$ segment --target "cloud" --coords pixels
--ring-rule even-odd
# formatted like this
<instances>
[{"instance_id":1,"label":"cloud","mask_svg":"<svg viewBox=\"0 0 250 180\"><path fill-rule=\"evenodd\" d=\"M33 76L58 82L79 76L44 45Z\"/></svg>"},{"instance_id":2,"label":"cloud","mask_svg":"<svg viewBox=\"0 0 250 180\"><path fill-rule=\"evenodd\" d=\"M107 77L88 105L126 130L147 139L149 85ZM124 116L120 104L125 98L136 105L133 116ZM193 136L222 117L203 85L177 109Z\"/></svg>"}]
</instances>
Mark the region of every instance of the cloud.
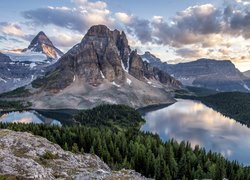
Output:
<instances>
[{"instance_id":1,"label":"cloud","mask_svg":"<svg viewBox=\"0 0 250 180\"><path fill-rule=\"evenodd\" d=\"M176 50L176 54L182 57L183 58L198 58L205 57L207 54L207 50L205 49L199 48L201 49L193 48L181 48Z\"/></svg>"},{"instance_id":2,"label":"cloud","mask_svg":"<svg viewBox=\"0 0 250 180\"><path fill-rule=\"evenodd\" d=\"M220 11L215 8L212 4L204 4L206 5L196 6L190 7L183 11L177 13L177 14L173 19L174 25L180 29L183 29L191 31L190 32L202 34L218 33L221 29L221 18L219 17L220 13Z\"/></svg>"},{"instance_id":3,"label":"cloud","mask_svg":"<svg viewBox=\"0 0 250 180\"><path fill-rule=\"evenodd\" d=\"M127 32L133 35L141 41L143 43L153 42L151 24L150 20L143 19L136 17L138 16L129 15L123 12L119 12L115 14L116 19L118 20L117 25L118 23L122 23L126 26L124 26L127 30Z\"/></svg>"},{"instance_id":4,"label":"cloud","mask_svg":"<svg viewBox=\"0 0 250 180\"><path fill-rule=\"evenodd\" d=\"M64 7L53 7L41 8L33 10L29 10L22 13L23 17L28 20L37 25L43 25L45 26L49 24L55 25L61 27L66 28L77 31L81 33L85 32L87 28L88 28L92 25L99 24L105 24L112 27L113 20L110 16L110 12L107 8L107 3L99 1L95 2L89 2L86 0L75 0L76 7L72 8Z\"/></svg>"},{"instance_id":5,"label":"cloud","mask_svg":"<svg viewBox=\"0 0 250 180\"><path fill-rule=\"evenodd\" d=\"M115 17L121 22L125 24L129 24L131 22L132 16L129 16L128 14L121 12L117 12L119 13L115 13Z\"/></svg>"},{"instance_id":6,"label":"cloud","mask_svg":"<svg viewBox=\"0 0 250 180\"><path fill-rule=\"evenodd\" d=\"M20 26L14 23L2 22L0 22L0 32L6 35L13 35L19 37L23 37L25 33L22 30Z\"/></svg>"},{"instance_id":7,"label":"cloud","mask_svg":"<svg viewBox=\"0 0 250 180\"><path fill-rule=\"evenodd\" d=\"M230 24L231 29L229 29L229 32L236 35L241 35L246 39L250 39L250 30L249 32L250 26L250 11L246 11L248 12L236 12L231 15Z\"/></svg>"},{"instance_id":8,"label":"cloud","mask_svg":"<svg viewBox=\"0 0 250 180\"><path fill-rule=\"evenodd\" d=\"M69 47L71 47L80 42L83 37L81 34L76 34L64 32L59 32L59 34L57 30L53 30L53 34L50 39L51 39L54 45L61 48L66 49Z\"/></svg>"},{"instance_id":9,"label":"cloud","mask_svg":"<svg viewBox=\"0 0 250 180\"><path fill-rule=\"evenodd\" d=\"M250 0L235 0L236 2L244 5L250 5Z\"/></svg>"},{"instance_id":10,"label":"cloud","mask_svg":"<svg viewBox=\"0 0 250 180\"><path fill-rule=\"evenodd\" d=\"M6 37L2 36L0 36L0 41L6 41L8 39Z\"/></svg>"}]
</instances>

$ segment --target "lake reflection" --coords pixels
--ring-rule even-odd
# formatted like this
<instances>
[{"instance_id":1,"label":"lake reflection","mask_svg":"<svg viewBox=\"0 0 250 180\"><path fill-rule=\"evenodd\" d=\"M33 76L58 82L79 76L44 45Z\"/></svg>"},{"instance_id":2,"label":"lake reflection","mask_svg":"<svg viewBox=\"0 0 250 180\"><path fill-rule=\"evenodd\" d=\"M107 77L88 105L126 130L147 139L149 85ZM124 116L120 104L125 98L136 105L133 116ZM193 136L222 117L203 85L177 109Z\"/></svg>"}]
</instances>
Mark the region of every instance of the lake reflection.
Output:
<instances>
[{"instance_id":1,"label":"lake reflection","mask_svg":"<svg viewBox=\"0 0 250 180\"><path fill-rule=\"evenodd\" d=\"M232 119L226 117L210 108L199 102L194 101L190 100L178 100L178 102L168 107L155 111L146 113L145 117L146 123L142 126L141 130L159 134L162 139L167 140L173 138L179 142L183 140L191 142L193 147L197 144L207 149L222 153L226 157L231 160L237 160L241 163L248 165L250 164L250 129L244 126Z\"/></svg>"},{"instance_id":2,"label":"lake reflection","mask_svg":"<svg viewBox=\"0 0 250 180\"><path fill-rule=\"evenodd\" d=\"M12 112L10 112L2 115L1 117L0 115L0 122L3 123L21 123L30 124L28 123L41 124L57 125L61 126L61 124L59 121L43 116L35 111L24 111L22 112L16 111Z\"/></svg>"}]
</instances>

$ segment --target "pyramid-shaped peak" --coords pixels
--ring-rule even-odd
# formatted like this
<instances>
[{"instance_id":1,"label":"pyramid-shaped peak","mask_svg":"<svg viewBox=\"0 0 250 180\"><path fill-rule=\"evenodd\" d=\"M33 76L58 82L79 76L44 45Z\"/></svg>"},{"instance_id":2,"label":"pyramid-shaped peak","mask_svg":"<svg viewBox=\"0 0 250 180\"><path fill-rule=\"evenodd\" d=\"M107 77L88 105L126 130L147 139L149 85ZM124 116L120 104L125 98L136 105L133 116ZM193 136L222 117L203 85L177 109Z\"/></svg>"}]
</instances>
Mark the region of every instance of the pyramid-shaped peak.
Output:
<instances>
[{"instance_id":1,"label":"pyramid-shaped peak","mask_svg":"<svg viewBox=\"0 0 250 180\"><path fill-rule=\"evenodd\" d=\"M53 44L43 31L40 31L31 42L30 46L27 48L29 49L35 45L39 45L44 44L46 45L53 46Z\"/></svg>"},{"instance_id":2,"label":"pyramid-shaped peak","mask_svg":"<svg viewBox=\"0 0 250 180\"><path fill-rule=\"evenodd\" d=\"M46 36L46 34L42 31L41 30L38 34L38 36Z\"/></svg>"},{"instance_id":3,"label":"pyramid-shaped peak","mask_svg":"<svg viewBox=\"0 0 250 180\"><path fill-rule=\"evenodd\" d=\"M53 59L57 59L64 54L60 51L60 50L56 48L47 36L43 31L40 31L34 38L31 42L28 48L24 49L24 51L31 50L29 51L36 52L40 52L44 53L48 57Z\"/></svg>"}]
</instances>

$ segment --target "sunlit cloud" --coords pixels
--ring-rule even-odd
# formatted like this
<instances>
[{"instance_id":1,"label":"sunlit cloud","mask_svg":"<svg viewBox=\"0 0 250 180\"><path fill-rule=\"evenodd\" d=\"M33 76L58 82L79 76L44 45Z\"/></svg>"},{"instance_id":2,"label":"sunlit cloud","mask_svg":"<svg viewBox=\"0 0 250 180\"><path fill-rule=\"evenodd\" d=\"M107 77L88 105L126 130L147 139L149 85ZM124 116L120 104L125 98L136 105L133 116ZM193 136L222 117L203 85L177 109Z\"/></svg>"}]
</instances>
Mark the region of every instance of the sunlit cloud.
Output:
<instances>
[{"instance_id":1,"label":"sunlit cloud","mask_svg":"<svg viewBox=\"0 0 250 180\"><path fill-rule=\"evenodd\" d=\"M154 54L160 57L162 60L174 63L193 60L200 58L228 59L236 63L244 63L250 60L249 54L250 36L250 19L249 0L231 0L220 7L210 4L204 4L191 6L177 12L171 17L165 17L157 13L146 19L137 14L122 10L112 12L108 2L101 1L81 0L71 0L67 6L52 6L54 5L27 10L21 13L21 16L25 22L18 24L14 22L4 22L0 23L0 36L4 38L0 38L0 42L5 42L5 37L8 41L8 36L13 36L16 40L14 46L20 41L30 41L39 30L49 29L48 35L56 46L60 47L66 51L81 40L88 29L93 25L100 24L104 24L113 29L117 29L125 31L129 40L132 49L137 48L139 53L149 49ZM30 32L25 29L32 29ZM56 32L52 31L56 28ZM235 47L240 45L240 48Z\"/></svg>"},{"instance_id":2,"label":"sunlit cloud","mask_svg":"<svg viewBox=\"0 0 250 180\"><path fill-rule=\"evenodd\" d=\"M16 36L23 37L25 34L21 28L18 24L5 22L0 22L0 32L2 32L4 34L8 35L12 35Z\"/></svg>"}]
</instances>

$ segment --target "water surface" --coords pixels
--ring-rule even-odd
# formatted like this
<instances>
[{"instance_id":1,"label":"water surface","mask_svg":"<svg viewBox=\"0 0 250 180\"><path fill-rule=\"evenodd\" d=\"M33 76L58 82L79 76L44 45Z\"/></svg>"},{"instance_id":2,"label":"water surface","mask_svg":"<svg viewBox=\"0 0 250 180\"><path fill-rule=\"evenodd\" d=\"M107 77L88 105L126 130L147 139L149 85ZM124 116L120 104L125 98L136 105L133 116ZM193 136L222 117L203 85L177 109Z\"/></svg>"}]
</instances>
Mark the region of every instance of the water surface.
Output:
<instances>
[{"instance_id":1,"label":"water surface","mask_svg":"<svg viewBox=\"0 0 250 180\"><path fill-rule=\"evenodd\" d=\"M16 111L12 112L10 112L6 113L1 116L0 117L0 122L5 123L23 123L27 124L29 123L40 124L44 124L57 125L61 126L61 123L58 121L54 119L48 118L44 116L43 116L35 111L24 111L22 112Z\"/></svg>"},{"instance_id":2,"label":"water surface","mask_svg":"<svg viewBox=\"0 0 250 180\"><path fill-rule=\"evenodd\" d=\"M192 146L199 145L207 150L211 150L222 153L225 157L231 160L237 160L241 163L248 165L250 165L250 129L232 119L226 117L212 109L199 102L191 100L178 100L178 102L174 104L156 111L149 112L145 114L146 123L142 126L141 130L159 134L159 135L163 140L167 140L173 138L179 142L183 140L191 142Z\"/></svg>"}]
</instances>

